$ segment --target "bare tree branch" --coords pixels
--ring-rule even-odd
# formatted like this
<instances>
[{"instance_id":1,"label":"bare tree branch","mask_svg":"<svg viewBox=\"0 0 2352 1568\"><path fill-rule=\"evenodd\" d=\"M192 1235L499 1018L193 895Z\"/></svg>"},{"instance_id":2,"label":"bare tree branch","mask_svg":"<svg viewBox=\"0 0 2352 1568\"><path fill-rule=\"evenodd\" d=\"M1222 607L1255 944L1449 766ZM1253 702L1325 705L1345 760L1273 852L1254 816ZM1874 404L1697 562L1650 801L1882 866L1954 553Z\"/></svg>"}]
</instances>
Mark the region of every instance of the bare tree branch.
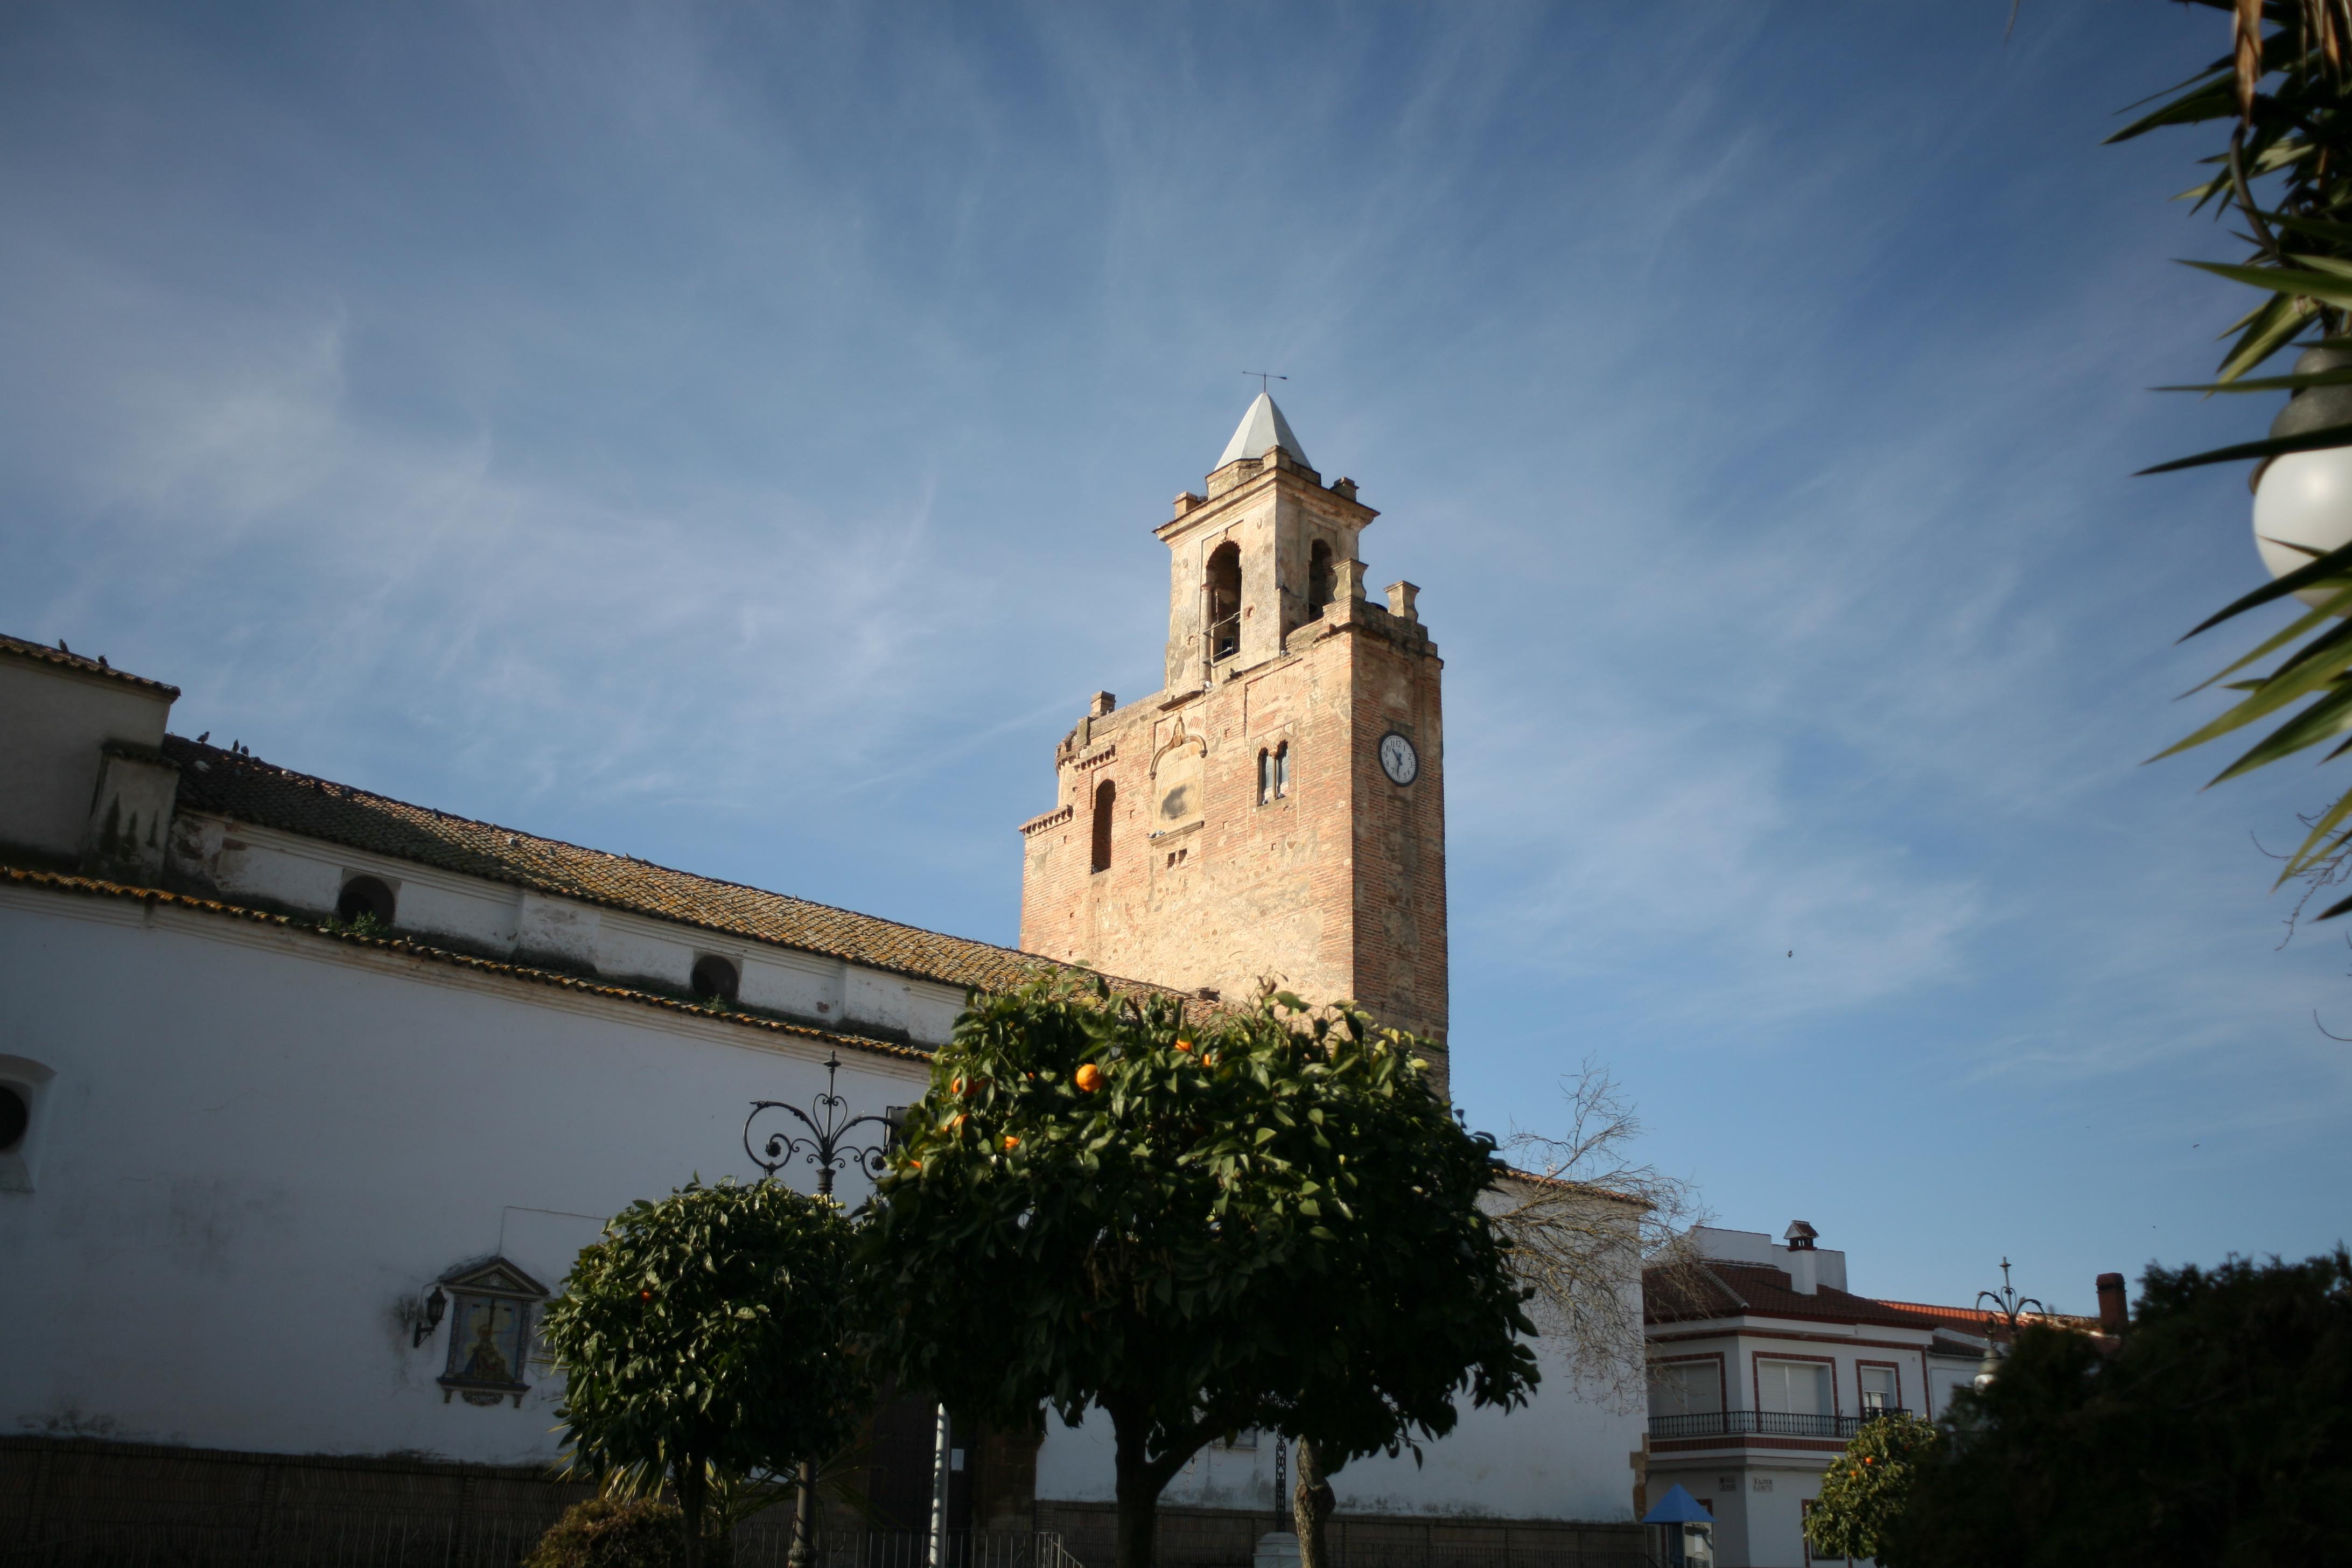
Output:
<instances>
[{"instance_id":1,"label":"bare tree branch","mask_svg":"<svg viewBox=\"0 0 2352 1568\"><path fill-rule=\"evenodd\" d=\"M1589 1058L1575 1077L1561 1082L1570 1114L1567 1131L1558 1138L1517 1130L1504 1142L1516 1172L1500 1189L1492 1216L1521 1279L1534 1289L1531 1315L1544 1336L1562 1348L1580 1388L1620 1409L1639 1408L1646 1400L1643 1286L1673 1292L1696 1266L1686 1233L1704 1218L1690 1184L1635 1157L1634 1147L1643 1127L1632 1105L1604 1067Z\"/></svg>"}]
</instances>

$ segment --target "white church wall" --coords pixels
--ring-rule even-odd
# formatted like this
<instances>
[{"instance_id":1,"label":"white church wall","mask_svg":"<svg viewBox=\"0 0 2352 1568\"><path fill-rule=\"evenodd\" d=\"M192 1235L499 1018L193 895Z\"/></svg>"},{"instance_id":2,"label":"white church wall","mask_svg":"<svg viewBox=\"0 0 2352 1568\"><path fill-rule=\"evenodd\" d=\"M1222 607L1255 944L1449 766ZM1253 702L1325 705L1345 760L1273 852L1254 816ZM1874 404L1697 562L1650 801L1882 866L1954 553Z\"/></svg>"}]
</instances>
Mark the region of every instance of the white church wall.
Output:
<instances>
[{"instance_id":1,"label":"white church wall","mask_svg":"<svg viewBox=\"0 0 2352 1568\"><path fill-rule=\"evenodd\" d=\"M1579 1391L1560 1357L1540 1338L1534 1342L1543 1379L1529 1404L1511 1412L1465 1408L1453 1434L1423 1445L1419 1467L1410 1453L1354 1460L1331 1479L1339 1509L1349 1512L1619 1522L1633 1518L1631 1454L1642 1446L1646 1415ZM1115 1454L1110 1422L1098 1409L1076 1429L1051 1418L1036 1461L1039 1500L1108 1502L1116 1498ZM1168 1486L1162 1505L1274 1510L1274 1441L1266 1436L1252 1448L1204 1450Z\"/></svg>"},{"instance_id":2,"label":"white church wall","mask_svg":"<svg viewBox=\"0 0 2352 1568\"><path fill-rule=\"evenodd\" d=\"M116 741L150 748L161 745L171 702L162 694L99 675L0 656L0 841L62 858L79 854L88 823L104 742Z\"/></svg>"},{"instance_id":3,"label":"white church wall","mask_svg":"<svg viewBox=\"0 0 2352 1568\"><path fill-rule=\"evenodd\" d=\"M899 1031L925 1046L945 1043L964 999L953 987L851 964L833 957L733 938L689 925L551 896L209 815L182 811L173 821L173 868L217 888L226 897L321 913L331 912L349 876L373 875L395 890L399 928L453 940L464 950L555 961L617 980L644 980L683 993L698 952L716 952L736 962L742 1002L819 1023L851 1023Z\"/></svg>"},{"instance_id":4,"label":"white church wall","mask_svg":"<svg viewBox=\"0 0 2352 1568\"><path fill-rule=\"evenodd\" d=\"M946 1040L963 1005L962 994L953 988L853 965L845 973L844 1011L850 1019L879 1027L906 1030L913 1039L938 1042Z\"/></svg>"},{"instance_id":5,"label":"white church wall","mask_svg":"<svg viewBox=\"0 0 2352 1568\"><path fill-rule=\"evenodd\" d=\"M746 953L740 973L740 998L748 1005L825 1021L838 1021L844 1017L844 981L848 966L838 961L788 950L763 948Z\"/></svg>"},{"instance_id":6,"label":"white church wall","mask_svg":"<svg viewBox=\"0 0 2352 1568\"><path fill-rule=\"evenodd\" d=\"M551 1289L604 1216L699 1175L753 1175L739 1140L751 1100L807 1100L823 1087L824 1046L199 911L27 889L0 890L0 1052L51 1071L37 1110L40 1168L32 1192L0 1192L0 1250L10 1282L0 1301L0 1422L8 1429L279 1452L425 1453L473 1461L536 1462L553 1455L553 1390L541 1380L519 1408L443 1401L449 1324L414 1349L406 1314L452 1265L500 1251ZM923 1063L845 1050L840 1086L855 1110L910 1101L926 1078ZM866 1189L851 1171L841 1192L854 1205Z\"/></svg>"}]
</instances>

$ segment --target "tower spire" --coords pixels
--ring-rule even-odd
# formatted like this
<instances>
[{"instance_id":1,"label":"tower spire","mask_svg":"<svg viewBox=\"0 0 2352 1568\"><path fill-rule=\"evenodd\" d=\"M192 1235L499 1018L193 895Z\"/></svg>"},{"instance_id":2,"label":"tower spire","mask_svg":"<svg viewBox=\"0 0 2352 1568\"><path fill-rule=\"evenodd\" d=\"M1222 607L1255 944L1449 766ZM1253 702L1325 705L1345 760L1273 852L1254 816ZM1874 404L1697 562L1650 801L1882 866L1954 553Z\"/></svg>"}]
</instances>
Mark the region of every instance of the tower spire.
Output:
<instances>
[{"instance_id":1,"label":"tower spire","mask_svg":"<svg viewBox=\"0 0 2352 1568\"><path fill-rule=\"evenodd\" d=\"M1249 406L1214 467L1221 468L1242 458L1259 458L1268 449L1278 447L1303 468L1314 468L1284 416L1268 393L1261 392Z\"/></svg>"}]
</instances>

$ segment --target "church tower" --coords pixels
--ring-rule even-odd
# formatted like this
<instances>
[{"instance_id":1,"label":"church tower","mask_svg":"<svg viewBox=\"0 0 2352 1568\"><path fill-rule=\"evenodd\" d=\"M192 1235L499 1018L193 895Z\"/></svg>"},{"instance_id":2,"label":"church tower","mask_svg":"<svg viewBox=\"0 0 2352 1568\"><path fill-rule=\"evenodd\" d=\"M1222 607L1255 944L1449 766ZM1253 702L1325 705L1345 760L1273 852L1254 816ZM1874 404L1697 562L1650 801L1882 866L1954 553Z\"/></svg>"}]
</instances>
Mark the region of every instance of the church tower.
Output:
<instances>
[{"instance_id":1,"label":"church tower","mask_svg":"<svg viewBox=\"0 0 2352 1568\"><path fill-rule=\"evenodd\" d=\"M1022 948L1118 974L1239 999L1266 977L1316 1003L1352 998L1380 1019L1437 1043L1433 1067L1444 1092L1448 1000L1440 661L1418 618L1413 584L1391 584L1384 606L1363 598L1360 534L1376 517L1347 478L1325 486L1277 405L1263 393L1250 406L1201 493L1181 493L1156 533L1171 551L1164 689L1122 707L1103 692L1056 750L1056 805L1025 824Z\"/></svg>"}]
</instances>

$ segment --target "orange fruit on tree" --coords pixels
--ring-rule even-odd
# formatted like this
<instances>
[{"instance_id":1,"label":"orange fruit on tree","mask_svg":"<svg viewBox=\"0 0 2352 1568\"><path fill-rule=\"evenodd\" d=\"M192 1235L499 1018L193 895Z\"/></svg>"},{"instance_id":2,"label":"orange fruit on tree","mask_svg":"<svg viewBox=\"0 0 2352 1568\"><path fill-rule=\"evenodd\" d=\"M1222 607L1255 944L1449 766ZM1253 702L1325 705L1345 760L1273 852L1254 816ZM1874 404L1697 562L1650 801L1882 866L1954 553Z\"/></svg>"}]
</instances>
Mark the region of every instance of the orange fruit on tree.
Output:
<instances>
[{"instance_id":1,"label":"orange fruit on tree","mask_svg":"<svg viewBox=\"0 0 2352 1568\"><path fill-rule=\"evenodd\" d=\"M1003 1148L1009 1152L1017 1146L1019 1141L1017 1137L1007 1133L1003 1139Z\"/></svg>"},{"instance_id":2,"label":"orange fruit on tree","mask_svg":"<svg viewBox=\"0 0 2352 1568\"><path fill-rule=\"evenodd\" d=\"M1091 1093L1098 1090L1104 1080L1104 1075L1097 1064L1087 1063L1080 1066L1074 1076L1075 1084L1083 1092Z\"/></svg>"}]
</instances>

